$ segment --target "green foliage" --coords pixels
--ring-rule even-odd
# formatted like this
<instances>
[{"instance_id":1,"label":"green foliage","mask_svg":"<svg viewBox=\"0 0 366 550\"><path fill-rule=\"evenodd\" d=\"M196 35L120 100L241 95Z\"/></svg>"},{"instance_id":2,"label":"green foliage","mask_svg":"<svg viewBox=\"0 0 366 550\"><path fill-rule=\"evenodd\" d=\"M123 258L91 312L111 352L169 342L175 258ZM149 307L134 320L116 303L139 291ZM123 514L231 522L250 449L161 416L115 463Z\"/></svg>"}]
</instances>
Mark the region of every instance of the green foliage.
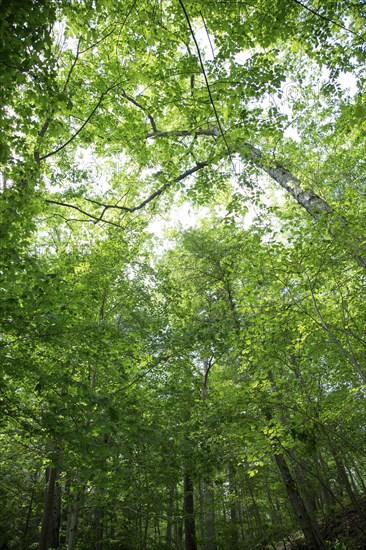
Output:
<instances>
[{"instance_id":1,"label":"green foliage","mask_svg":"<svg viewBox=\"0 0 366 550\"><path fill-rule=\"evenodd\" d=\"M35 548L45 522L45 488L56 470L54 510L62 511L61 540L46 543L83 549L95 546L98 528L107 548L182 548L185 516L183 477L194 484L198 546L208 549L213 536L217 549L265 547L293 530L294 507L277 466L281 458L313 520L350 501L360 515L366 468L364 448L365 384L365 190L365 54L363 34L365 15L358 3L335 1L314 3L259 0L253 3L198 1L1 2L0 49L1 76L0 199L1 316L1 482L0 547ZM194 212L206 212L185 230L172 222L160 247L152 228L165 215L180 217L187 202ZM70 542L73 520L78 524L76 546ZM354 90L345 90L344 77L351 78ZM340 536L334 547L344 547Z\"/></svg>"}]
</instances>

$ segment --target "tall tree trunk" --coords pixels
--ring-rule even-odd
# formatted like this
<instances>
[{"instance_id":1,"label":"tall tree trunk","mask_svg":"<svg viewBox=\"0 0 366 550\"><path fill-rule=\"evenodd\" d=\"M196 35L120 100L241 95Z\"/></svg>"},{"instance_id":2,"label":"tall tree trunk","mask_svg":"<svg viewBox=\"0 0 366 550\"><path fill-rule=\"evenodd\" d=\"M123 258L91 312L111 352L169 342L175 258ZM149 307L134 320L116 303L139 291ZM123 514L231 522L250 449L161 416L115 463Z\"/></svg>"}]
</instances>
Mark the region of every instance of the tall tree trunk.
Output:
<instances>
[{"instance_id":1,"label":"tall tree trunk","mask_svg":"<svg viewBox=\"0 0 366 550\"><path fill-rule=\"evenodd\" d=\"M309 548L313 548L319 550L323 550L327 547L321 536L317 526L311 517L306 508L283 454L275 454L274 457L279 470L285 485L286 489L294 514L298 521L305 538L305 540Z\"/></svg>"},{"instance_id":2,"label":"tall tree trunk","mask_svg":"<svg viewBox=\"0 0 366 550\"><path fill-rule=\"evenodd\" d=\"M230 502L230 546L233 550L237 548L239 543L238 528L238 505L234 497ZM233 465L230 461L228 471L229 491L230 495L236 495L235 474L235 470Z\"/></svg>"},{"instance_id":3,"label":"tall tree trunk","mask_svg":"<svg viewBox=\"0 0 366 550\"><path fill-rule=\"evenodd\" d=\"M184 512L184 519L185 541L185 550L197 550L196 535L196 529L194 511L194 498L193 494L194 488L193 481L189 474L185 472L184 481L184 504L183 508Z\"/></svg>"},{"instance_id":4,"label":"tall tree trunk","mask_svg":"<svg viewBox=\"0 0 366 550\"><path fill-rule=\"evenodd\" d=\"M247 477L247 484L252 504L252 508L254 513L255 523L257 527L258 534L262 537L264 537L263 524L258 505L253 492L253 488L251 478Z\"/></svg>"},{"instance_id":5,"label":"tall tree trunk","mask_svg":"<svg viewBox=\"0 0 366 550\"><path fill-rule=\"evenodd\" d=\"M208 484L204 483L204 488L203 492L204 496L205 522L205 527L206 543L207 550L216 550L216 538L215 525L214 492L214 487L212 481Z\"/></svg>"},{"instance_id":6,"label":"tall tree trunk","mask_svg":"<svg viewBox=\"0 0 366 550\"><path fill-rule=\"evenodd\" d=\"M172 543L172 531L174 511L174 500L176 488L174 484L170 489L169 494L168 506L167 515L166 539L166 544L170 547Z\"/></svg>"},{"instance_id":7,"label":"tall tree trunk","mask_svg":"<svg viewBox=\"0 0 366 550\"><path fill-rule=\"evenodd\" d=\"M183 546L183 525L182 521L178 519L175 523L174 526L174 535L175 549L178 550L182 550Z\"/></svg>"},{"instance_id":8,"label":"tall tree trunk","mask_svg":"<svg viewBox=\"0 0 366 550\"><path fill-rule=\"evenodd\" d=\"M352 487L346 470L342 460L337 452L333 446L332 452L335 462L338 474L339 481L344 487L351 502L359 514L360 518L365 519L365 517Z\"/></svg>"},{"instance_id":9,"label":"tall tree trunk","mask_svg":"<svg viewBox=\"0 0 366 550\"><path fill-rule=\"evenodd\" d=\"M200 479L198 483L199 506L199 518L200 536L201 544L205 550L207 550L206 546L205 523L205 516L204 493L204 487L205 483Z\"/></svg>"},{"instance_id":10,"label":"tall tree trunk","mask_svg":"<svg viewBox=\"0 0 366 550\"><path fill-rule=\"evenodd\" d=\"M59 467L52 466L47 469L46 476L47 483L46 487L44 507L39 544L39 550L47 550L50 548L59 548L59 535L61 515L61 489L57 482L61 471Z\"/></svg>"},{"instance_id":11,"label":"tall tree trunk","mask_svg":"<svg viewBox=\"0 0 366 550\"><path fill-rule=\"evenodd\" d=\"M366 487L363 477L358 468L355 462L353 465L353 469L354 468L356 474L357 480L361 488L365 496L366 494Z\"/></svg>"},{"instance_id":12,"label":"tall tree trunk","mask_svg":"<svg viewBox=\"0 0 366 550\"><path fill-rule=\"evenodd\" d=\"M310 479L306 479L303 473L304 466L305 462L300 459L294 467L294 471L296 476L296 482L298 487L300 487L303 500L307 509L311 514L315 514L317 512L318 506L316 498L316 490L314 490L314 483Z\"/></svg>"},{"instance_id":13,"label":"tall tree trunk","mask_svg":"<svg viewBox=\"0 0 366 550\"><path fill-rule=\"evenodd\" d=\"M81 492L77 491L75 494L74 501L70 507L67 528L67 550L74 550L76 542L77 527L81 501Z\"/></svg>"},{"instance_id":14,"label":"tall tree trunk","mask_svg":"<svg viewBox=\"0 0 366 550\"><path fill-rule=\"evenodd\" d=\"M274 523L278 524L276 525L282 528L283 524L283 522L280 511L280 505L279 507L277 500L275 503L274 500L273 500L270 487L268 483L267 477L265 477L264 480L264 484L267 496L268 501L270 505L272 512L273 523Z\"/></svg>"},{"instance_id":15,"label":"tall tree trunk","mask_svg":"<svg viewBox=\"0 0 366 550\"><path fill-rule=\"evenodd\" d=\"M237 509L239 522L240 534L238 540L238 546L241 542L241 544L245 544L246 538L246 536L244 524L244 517L242 503L243 499L243 495L241 491L240 499L237 504Z\"/></svg>"},{"instance_id":16,"label":"tall tree trunk","mask_svg":"<svg viewBox=\"0 0 366 550\"><path fill-rule=\"evenodd\" d=\"M26 518L24 526L22 538L22 539L24 543L26 538L32 513L34 498L38 475L39 471L35 471L33 481L30 498L27 510Z\"/></svg>"}]
</instances>

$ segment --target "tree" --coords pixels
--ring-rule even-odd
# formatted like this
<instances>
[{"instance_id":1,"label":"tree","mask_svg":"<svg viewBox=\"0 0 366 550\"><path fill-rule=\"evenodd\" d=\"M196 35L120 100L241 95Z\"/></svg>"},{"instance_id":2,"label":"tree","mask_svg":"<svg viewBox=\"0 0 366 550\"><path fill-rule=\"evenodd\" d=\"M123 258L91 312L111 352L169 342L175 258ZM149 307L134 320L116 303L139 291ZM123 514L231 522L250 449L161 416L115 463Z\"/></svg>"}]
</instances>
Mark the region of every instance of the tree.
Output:
<instances>
[{"instance_id":1,"label":"tree","mask_svg":"<svg viewBox=\"0 0 366 550\"><path fill-rule=\"evenodd\" d=\"M333 508L353 504L362 524L365 464L363 447L365 352L363 291L365 266L364 197L365 59L362 6L344 1L310 4L298 0L246 3L179 0L98 2L29 2L5 4L0 39L2 59L1 216L2 301L1 344L2 469L4 473L1 545L8 547L128 548L134 550L163 547L214 550L264 545L280 540L298 521L309 546L325 547L317 522ZM158 247L150 224L183 203L206 210L206 219L189 231L174 229ZM344 89L344 76L355 82L352 93Z\"/></svg>"}]
</instances>

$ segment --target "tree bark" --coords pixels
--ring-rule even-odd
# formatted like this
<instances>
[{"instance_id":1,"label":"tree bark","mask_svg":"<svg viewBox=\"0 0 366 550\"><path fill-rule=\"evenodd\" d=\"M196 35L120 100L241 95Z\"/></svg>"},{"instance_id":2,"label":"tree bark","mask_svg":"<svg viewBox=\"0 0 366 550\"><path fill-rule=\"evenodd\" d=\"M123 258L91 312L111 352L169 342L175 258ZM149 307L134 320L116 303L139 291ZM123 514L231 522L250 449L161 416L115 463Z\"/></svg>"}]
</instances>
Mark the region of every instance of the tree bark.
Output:
<instances>
[{"instance_id":1,"label":"tree bark","mask_svg":"<svg viewBox=\"0 0 366 550\"><path fill-rule=\"evenodd\" d=\"M184 519L185 541L185 550L197 550L196 535L196 529L194 511L194 498L193 493L194 489L193 480L187 472L184 477Z\"/></svg>"},{"instance_id":2,"label":"tree bark","mask_svg":"<svg viewBox=\"0 0 366 550\"><path fill-rule=\"evenodd\" d=\"M167 515L166 538L166 543L168 547L170 547L172 543L172 535L173 519L172 519L174 515L174 504L176 488L174 484L170 489L169 493L169 497Z\"/></svg>"},{"instance_id":3,"label":"tree bark","mask_svg":"<svg viewBox=\"0 0 366 550\"><path fill-rule=\"evenodd\" d=\"M329 221L329 233L334 236L335 232L333 228L337 225L345 230L347 237L347 247L350 254L357 262L361 266L366 270L366 253L365 246L362 239L353 234L348 227L348 222L343 216L336 214L328 203L318 195L309 186L303 187L299 179L277 162L270 163L266 162L260 150L249 143L245 143L244 148L247 158L256 166L265 172L295 199L297 203L305 209L314 219L318 220L325 215Z\"/></svg>"},{"instance_id":4,"label":"tree bark","mask_svg":"<svg viewBox=\"0 0 366 550\"><path fill-rule=\"evenodd\" d=\"M238 522L238 508L237 503L234 499L230 501L230 548L235 549L239 546ZM230 495L236 495L235 476L235 470L233 465L230 461L229 466L228 473L229 489Z\"/></svg>"},{"instance_id":5,"label":"tree bark","mask_svg":"<svg viewBox=\"0 0 366 550\"><path fill-rule=\"evenodd\" d=\"M81 498L81 492L77 491L75 495L74 503L72 505L69 511L67 539L67 550L74 550L76 542L77 527L80 508Z\"/></svg>"},{"instance_id":6,"label":"tree bark","mask_svg":"<svg viewBox=\"0 0 366 550\"><path fill-rule=\"evenodd\" d=\"M29 525L31 518L35 493L36 484L37 482L38 472L37 470L34 474L33 482L29 503L27 509L25 524L24 526L22 538L23 542L26 540L28 529L29 529Z\"/></svg>"},{"instance_id":7,"label":"tree bark","mask_svg":"<svg viewBox=\"0 0 366 550\"><path fill-rule=\"evenodd\" d=\"M214 497L214 487L212 482L204 485L203 491L204 497L205 519L205 529L206 543L207 550L216 550L216 543L215 520Z\"/></svg>"},{"instance_id":8,"label":"tree bark","mask_svg":"<svg viewBox=\"0 0 366 550\"><path fill-rule=\"evenodd\" d=\"M317 526L312 519L305 506L289 468L283 454L275 454L274 457L279 470L285 485L286 489L294 514L298 521L305 538L308 548L319 550L325 550L326 546L324 541L321 536Z\"/></svg>"},{"instance_id":9,"label":"tree bark","mask_svg":"<svg viewBox=\"0 0 366 550\"><path fill-rule=\"evenodd\" d=\"M351 485L346 469L342 460L337 452L333 446L332 448L332 452L335 462L337 470L339 481L344 487L351 502L357 511L357 512L362 520L365 520L365 516L357 499L357 497Z\"/></svg>"},{"instance_id":10,"label":"tree bark","mask_svg":"<svg viewBox=\"0 0 366 550\"><path fill-rule=\"evenodd\" d=\"M48 468L46 474L47 484L46 488L44 508L41 527L41 532L39 542L39 550L47 550L50 548L59 548L59 534L61 515L61 489L57 483L61 470L62 469L58 467L53 466Z\"/></svg>"}]
</instances>

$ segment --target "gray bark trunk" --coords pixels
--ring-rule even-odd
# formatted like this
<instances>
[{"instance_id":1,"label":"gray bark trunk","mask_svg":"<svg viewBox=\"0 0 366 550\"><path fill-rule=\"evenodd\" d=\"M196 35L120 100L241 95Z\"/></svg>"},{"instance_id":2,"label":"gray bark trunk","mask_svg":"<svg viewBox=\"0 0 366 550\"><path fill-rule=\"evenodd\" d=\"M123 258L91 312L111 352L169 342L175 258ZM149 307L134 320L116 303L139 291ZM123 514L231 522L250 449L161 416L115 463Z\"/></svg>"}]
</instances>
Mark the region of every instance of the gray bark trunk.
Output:
<instances>
[{"instance_id":1,"label":"gray bark trunk","mask_svg":"<svg viewBox=\"0 0 366 550\"><path fill-rule=\"evenodd\" d=\"M230 540L229 544L231 549L236 549L239 545L239 520L240 522L238 503L234 498L230 502ZM237 496L237 490L235 482L235 469L231 461L229 464L228 472L229 490L231 495Z\"/></svg>"},{"instance_id":2,"label":"gray bark trunk","mask_svg":"<svg viewBox=\"0 0 366 550\"><path fill-rule=\"evenodd\" d=\"M204 493L205 515L205 532L207 545L207 550L216 550L216 544L215 521L214 498L214 488L212 482L208 484L204 484Z\"/></svg>"},{"instance_id":3,"label":"gray bark trunk","mask_svg":"<svg viewBox=\"0 0 366 550\"><path fill-rule=\"evenodd\" d=\"M259 168L263 170L294 198L298 204L302 206L316 221L325 215L330 220L329 233L334 236L334 227L337 225L343 228L346 232L348 242L347 247L352 257L366 270L366 248L361 239L356 236L347 228L348 224L347 220L343 217L334 213L330 205L309 187L302 187L300 180L289 171L277 162L269 163L264 160L261 151L257 148L250 144L245 143L244 148L250 161Z\"/></svg>"},{"instance_id":4,"label":"gray bark trunk","mask_svg":"<svg viewBox=\"0 0 366 550\"><path fill-rule=\"evenodd\" d=\"M69 512L68 524L67 541L67 550L74 550L76 542L77 527L80 508L81 498L81 494L78 490L75 495L75 499L73 504Z\"/></svg>"}]
</instances>

